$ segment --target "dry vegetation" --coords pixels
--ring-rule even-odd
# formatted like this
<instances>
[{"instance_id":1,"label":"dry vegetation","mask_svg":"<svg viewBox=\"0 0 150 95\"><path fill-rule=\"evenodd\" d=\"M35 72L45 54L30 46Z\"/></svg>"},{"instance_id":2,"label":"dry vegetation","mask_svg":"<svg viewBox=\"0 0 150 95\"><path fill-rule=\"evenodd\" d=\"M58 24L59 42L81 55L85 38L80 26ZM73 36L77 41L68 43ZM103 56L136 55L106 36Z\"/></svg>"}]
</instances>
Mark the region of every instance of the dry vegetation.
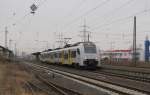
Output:
<instances>
[{"instance_id":1,"label":"dry vegetation","mask_svg":"<svg viewBox=\"0 0 150 95\"><path fill-rule=\"evenodd\" d=\"M0 61L0 95L32 95L32 94L28 87L27 86L27 81L33 81L33 75L26 71L24 67L18 64L10 63L4 61ZM41 93L38 91L33 93L36 95L45 95L47 94Z\"/></svg>"}]
</instances>

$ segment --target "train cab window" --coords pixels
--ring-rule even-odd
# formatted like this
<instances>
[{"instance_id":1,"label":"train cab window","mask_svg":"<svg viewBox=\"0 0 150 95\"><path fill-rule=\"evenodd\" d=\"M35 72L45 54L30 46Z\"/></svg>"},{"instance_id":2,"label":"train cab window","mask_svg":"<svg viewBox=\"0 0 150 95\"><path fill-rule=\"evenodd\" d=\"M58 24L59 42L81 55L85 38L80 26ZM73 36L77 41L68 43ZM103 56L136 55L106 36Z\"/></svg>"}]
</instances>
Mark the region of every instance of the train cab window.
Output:
<instances>
[{"instance_id":1,"label":"train cab window","mask_svg":"<svg viewBox=\"0 0 150 95\"><path fill-rule=\"evenodd\" d=\"M96 46L93 44L84 44L84 49L85 53L96 53Z\"/></svg>"},{"instance_id":2,"label":"train cab window","mask_svg":"<svg viewBox=\"0 0 150 95\"><path fill-rule=\"evenodd\" d=\"M78 47L77 50L77 52L80 56L80 51Z\"/></svg>"}]
</instances>

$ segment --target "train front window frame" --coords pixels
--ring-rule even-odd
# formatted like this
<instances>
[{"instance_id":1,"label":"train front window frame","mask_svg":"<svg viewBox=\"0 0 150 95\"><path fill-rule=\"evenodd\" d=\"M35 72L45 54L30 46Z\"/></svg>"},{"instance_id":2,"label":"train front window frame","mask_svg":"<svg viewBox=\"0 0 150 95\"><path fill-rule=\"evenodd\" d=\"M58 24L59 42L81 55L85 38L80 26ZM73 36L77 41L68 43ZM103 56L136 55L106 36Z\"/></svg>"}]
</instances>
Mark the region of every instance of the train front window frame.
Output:
<instances>
[{"instance_id":1,"label":"train front window frame","mask_svg":"<svg viewBox=\"0 0 150 95\"><path fill-rule=\"evenodd\" d=\"M92 44L93 45L84 44L84 52L87 53L96 53L97 51L96 50L96 46Z\"/></svg>"}]
</instances>

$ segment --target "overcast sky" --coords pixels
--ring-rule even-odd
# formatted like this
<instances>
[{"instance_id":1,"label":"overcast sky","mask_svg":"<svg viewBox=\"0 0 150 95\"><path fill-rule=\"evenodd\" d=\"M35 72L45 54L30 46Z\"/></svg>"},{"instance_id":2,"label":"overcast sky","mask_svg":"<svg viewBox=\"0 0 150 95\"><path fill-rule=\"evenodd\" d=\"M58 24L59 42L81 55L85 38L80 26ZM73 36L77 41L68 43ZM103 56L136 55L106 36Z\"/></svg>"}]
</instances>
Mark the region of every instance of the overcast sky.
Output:
<instances>
[{"instance_id":1,"label":"overcast sky","mask_svg":"<svg viewBox=\"0 0 150 95\"><path fill-rule=\"evenodd\" d=\"M146 34L150 36L150 0L0 0L0 45L4 46L4 34L5 28L7 25L9 33L8 36L8 40L13 40L10 48L14 50L14 43L17 43L17 48L20 52L24 51L29 53L31 52L40 51L47 48L47 41L48 43L48 48L57 47L59 45L55 42L58 41L58 36L61 32L63 35L63 37L68 37L73 38L69 41L72 43L76 42L81 41L81 37L80 37L84 20L86 20L86 24L90 27L87 30L91 32L91 36L90 40L94 42L103 50L107 50L112 48L115 49L128 49L132 44L133 20L133 16L137 14L137 41L138 45L142 45L143 46ZM30 7L33 3L37 5L38 9L34 15L29 13L31 12Z\"/></svg>"}]
</instances>

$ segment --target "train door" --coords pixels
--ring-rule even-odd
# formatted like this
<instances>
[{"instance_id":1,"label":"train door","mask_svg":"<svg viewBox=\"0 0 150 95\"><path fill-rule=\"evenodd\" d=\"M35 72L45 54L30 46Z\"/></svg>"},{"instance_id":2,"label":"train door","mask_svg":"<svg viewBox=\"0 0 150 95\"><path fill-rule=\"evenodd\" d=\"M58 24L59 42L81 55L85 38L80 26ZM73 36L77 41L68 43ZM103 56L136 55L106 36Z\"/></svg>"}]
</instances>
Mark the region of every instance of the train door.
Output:
<instances>
[{"instance_id":1,"label":"train door","mask_svg":"<svg viewBox=\"0 0 150 95\"><path fill-rule=\"evenodd\" d=\"M61 51L61 64L64 64L64 51Z\"/></svg>"},{"instance_id":2,"label":"train door","mask_svg":"<svg viewBox=\"0 0 150 95\"><path fill-rule=\"evenodd\" d=\"M68 50L68 64L70 64L71 66L72 62L72 55L71 57L72 53L71 50Z\"/></svg>"},{"instance_id":3,"label":"train door","mask_svg":"<svg viewBox=\"0 0 150 95\"><path fill-rule=\"evenodd\" d=\"M58 57L58 62L60 65L61 61L61 52L59 50Z\"/></svg>"},{"instance_id":4,"label":"train door","mask_svg":"<svg viewBox=\"0 0 150 95\"><path fill-rule=\"evenodd\" d=\"M73 66L76 62L77 64L76 55L76 50L72 50L71 53L71 58L72 64Z\"/></svg>"},{"instance_id":5,"label":"train door","mask_svg":"<svg viewBox=\"0 0 150 95\"><path fill-rule=\"evenodd\" d=\"M77 57L76 55L77 63L75 64L80 65L81 63L81 53L79 48L77 48Z\"/></svg>"},{"instance_id":6,"label":"train door","mask_svg":"<svg viewBox=\"0 0 150 95\"><path fill-rule=\"evenodd\" d=\"M69 64L68 61L69 53L68 55L68 50L64 51L64 64Z\"/></svg>"}]
</instances>

